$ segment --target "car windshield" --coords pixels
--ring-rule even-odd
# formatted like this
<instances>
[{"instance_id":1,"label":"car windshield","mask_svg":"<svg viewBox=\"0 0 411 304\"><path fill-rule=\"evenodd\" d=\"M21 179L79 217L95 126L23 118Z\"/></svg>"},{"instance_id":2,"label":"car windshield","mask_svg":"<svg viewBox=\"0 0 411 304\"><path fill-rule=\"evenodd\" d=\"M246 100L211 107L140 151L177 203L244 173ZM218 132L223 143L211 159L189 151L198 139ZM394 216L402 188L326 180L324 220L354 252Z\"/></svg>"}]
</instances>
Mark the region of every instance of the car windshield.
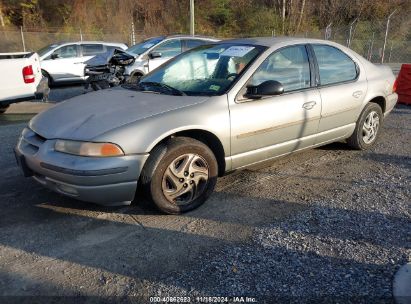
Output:
<instances>
[{"instance_id":1,"label":"car windshield","mask_svg":"<svg viewBox=\"0 0 411 304\"><path fill-rule=\"evenodd\" d=\"M37 55L38 53L39 57L41 57L58 46L58 44L53 44L49 45L46 45L48 46L44 47L37 51Z\"/></svg>"},{"instance_id":2,"label":"car windshield","mask_svg":"<svg viewBox=\"0 0 411 304\"><path fill-rule=\"evenodd\" d=\"M142 78L136 88L142 91L154 91L166 94L200 96L214 96L224 94L246 69L266 48L261 46L225 43L201 46L178 56Z\"/></svg>"},{"instance_id":3,"label":"car windshield","mask_svg":"<svg viewBox=\"0 0 411 304\"><path fill-rule=\"evenodd\" d=\"M139 55L143 53L148 49L159 43L165 39L162 37L157 37L155 38L151 38L143 41L139 43L134 45L127 49L127 52L137 55Z\"/></svg>"}]
</instances>

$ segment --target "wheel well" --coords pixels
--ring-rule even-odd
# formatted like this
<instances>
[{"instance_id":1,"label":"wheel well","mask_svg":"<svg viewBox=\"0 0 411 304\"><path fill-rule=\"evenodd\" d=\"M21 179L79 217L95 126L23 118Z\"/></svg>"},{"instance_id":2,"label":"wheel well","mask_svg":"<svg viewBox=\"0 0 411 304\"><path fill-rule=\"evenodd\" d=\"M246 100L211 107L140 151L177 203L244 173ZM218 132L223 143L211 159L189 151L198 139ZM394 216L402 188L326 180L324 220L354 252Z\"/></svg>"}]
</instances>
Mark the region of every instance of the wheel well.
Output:
<instances>
[{"instance_id":1,"label":"wheel well","mask_svg":"<svg viewBox=\"0 0 411 304\"><path fill-rule=\"evenodd\" d=\"M48 82L49 82L48 84L49 86L53 84L53 79L47 71L43 69L41 69L42 75L48 78Z\"/></svg>"},{"instance_id":2,"label":"wheel well","mask_svg":"<svg viewBox=\"0 0 411 304\"><path fill-rule=\"evenodd\" d=\"M209 147L215 155L218 165L218 175L223 177L225 170L225 154L224 149L220 141L217 136L210 132L203 130L195 129L193 130L189 130L178 132L167 137L160 141L157 145L165 142L172 137L187 137L195 139L203 143Z\"/></svg>"},{"instance_id":3,"label":"wheel well","mask_svg":"<svg viewBox=\"0 0 411 304\"><path fill-rule=\"evenodd\" d=\"M372 102L378 104L381 108L383 113L385 113L386 107L386 102L384 97L380 96L376 97L375 97L368 102Z\"/></svg>"},{"instance_id":4,"label":"wheel well","mask_svg":"<svg viewBox=\"0 0 411 304\"><path fill-rule=\"evenodd\" d=\"M132 72L131 73L130 75L132 76L137 75L144 76L144 74L140 71L138 70L136 70Z\"/></svg>"}]
</instances>

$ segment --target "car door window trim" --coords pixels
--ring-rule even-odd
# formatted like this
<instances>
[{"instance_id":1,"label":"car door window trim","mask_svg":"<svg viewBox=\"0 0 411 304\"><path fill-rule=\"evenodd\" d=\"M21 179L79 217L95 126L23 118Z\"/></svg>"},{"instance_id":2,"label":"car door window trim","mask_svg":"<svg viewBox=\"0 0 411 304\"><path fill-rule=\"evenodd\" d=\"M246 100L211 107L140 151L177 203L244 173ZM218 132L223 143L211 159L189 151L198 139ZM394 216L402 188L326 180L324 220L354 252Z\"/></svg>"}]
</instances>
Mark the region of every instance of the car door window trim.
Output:
<instances>
[{"instance_id":1,"label":"car door window trim","mask_svg":"<svg viewBox=\"0 0 411 304\"><path fill-rule=\"evenodd\" d=\"M157 49L162 47L164 45L170 42L179 41L180 45L180 53L172 57L175 57L183 53L183 39L179 38L174 38L172 39L164 40L155 46L151 49L150 48L150 52L158 52L158 50Z\"/></svg>"},{"instance_id":2,"label":"car door window trim","mask_svg":"<svg viewBox=\"0 0 411 304\"><path fill-rule=\"evenodd\" d=\"M59 47L55 49L50 53L45 60L51 60L51 56L57 52L59 50L66 47L71 46L75 46L76 50L76 56L72 57L58 57L52 60L67 59L78 58L80 54L79 51L78 45L74 43L70 44L61 45L60 47Z\"/></svg>"},{"instance_id":3,"label":"car door window trim","mask_svg":"<svg viewBox=\"0 0 411 304\"><path fill-rule=\"evenodd\" d=\"M355 60L348 54L342 50L337 47L328 44L312 43L308 45L311 50L312 56L314 56L315 60L314 60L316 72L316 77L318 77L318 83L317 88L324 88L339 85L353 83L357 81L358 81L361 71L361 70L356 60ZM322 85L320 76L319 67L318 61L313 47L314 45L331 47L341 52L345 55L354 63L356 71L356 76L354 79L350 80L341 81L333 83L327 84Z\"/></svg>"},{"instance_id":4,"label":"car door window trim","mask_svg":"<svg viewBox=\"0 0 411 304\"><path fill-rule=\"evenodd\" d=\"M309 62L310 76L311 79L312 78L312 74L311 70L314 64L314 60L313 62L311 62L312 58L310 60L310 54L307 47L308 44L304 43L300 43L298 44L288 45L277 49L270 53L264 60L260 65L259 67L257 67L253 74L249 77L245 83L237 93L234 102L238 104L254 101L260 101L265 99L279 97L291 94L308 91L308 90L317 89L317 87L313 84L312 79L310 81L310 85L309 87L293 90L287 91L280 95L264 96L258 100L254 99L245 98L243 99L239 99L240 97L241 92L243 92L250 80L255 74L256 73L261 65L264 61L275 53L284 49L291 47L300 46L304 46L307 53L307 57Z\"/></svg>"}]
</instances>

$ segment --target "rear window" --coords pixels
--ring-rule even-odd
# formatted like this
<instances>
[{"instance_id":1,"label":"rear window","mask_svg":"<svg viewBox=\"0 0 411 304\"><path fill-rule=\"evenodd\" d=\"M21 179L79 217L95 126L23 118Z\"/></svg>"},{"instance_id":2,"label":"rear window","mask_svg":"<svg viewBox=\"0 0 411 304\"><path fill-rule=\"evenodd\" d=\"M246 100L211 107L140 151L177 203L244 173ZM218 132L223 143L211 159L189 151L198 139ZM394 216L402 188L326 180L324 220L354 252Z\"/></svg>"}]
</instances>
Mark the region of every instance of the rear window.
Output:
<instances>
[{"instance_id":1,"label":"rear window","mask_svg":"<svg viewBox=\"0 0 411 304\"><path fill-rule=\"evenodd\" d=\"M107 52L106 51L104 45L100 44L82 44L81 47L83 56L87 56L99 54Z\"/></svg>"}]
</instances>

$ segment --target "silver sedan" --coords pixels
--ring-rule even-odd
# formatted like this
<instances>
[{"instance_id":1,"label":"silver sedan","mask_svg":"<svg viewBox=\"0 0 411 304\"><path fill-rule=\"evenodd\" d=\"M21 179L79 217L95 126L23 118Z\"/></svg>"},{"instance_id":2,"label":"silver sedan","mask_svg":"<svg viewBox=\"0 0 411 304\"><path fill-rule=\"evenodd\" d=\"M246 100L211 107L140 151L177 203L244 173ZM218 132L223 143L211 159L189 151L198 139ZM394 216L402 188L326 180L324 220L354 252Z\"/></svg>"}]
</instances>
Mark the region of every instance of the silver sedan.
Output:
<instances>
[{"instance_id":1,"label":"silver sedan","mask_svg":"<svg viewBox=\"0 0 411 304\"><path fill-rule=\"evenodd\" d=\"M393 108L398 99L393 89L395 78L388 67L374 65L348 48L329 41L288 38L256 38L225 41L199 47L178 56L142 78L140 83L86 94L66 101L34 117L23 131L15 150L17 160L26 176L30 176L43 185L62 194L78 199L107 205L128 204L138 195L145 194L158 208L167 213L176 214L191 210L203 204L212 193L218 177L228 172L294 152L342 140L355 149L369 149L376 143L385 117Z\"/></svg>"}]
</instances>

